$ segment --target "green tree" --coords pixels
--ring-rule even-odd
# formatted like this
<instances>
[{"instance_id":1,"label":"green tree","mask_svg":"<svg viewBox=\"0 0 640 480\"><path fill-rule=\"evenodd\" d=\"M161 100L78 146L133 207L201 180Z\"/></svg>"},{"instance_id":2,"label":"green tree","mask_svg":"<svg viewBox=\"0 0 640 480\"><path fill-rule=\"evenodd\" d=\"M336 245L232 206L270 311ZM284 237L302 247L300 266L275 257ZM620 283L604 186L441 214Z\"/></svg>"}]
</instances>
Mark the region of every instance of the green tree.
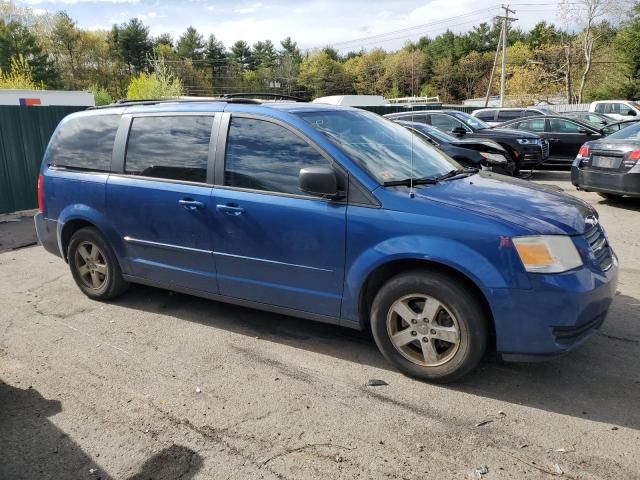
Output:
<instances>
[{"instance_id":1,"label":"green tree","mask_svg":"<svg viewBox=\"0 0 640 480\"><path fill-rule=\"evenodd\" d=\"M354 92L353 81L346 72L342 63L332 58L327 51L323 49L310 54L302 61L298 80L301 85L309 90L314 97L338 94L349 94Z\"/></svg>"},{"instance_id":2,"label":"green tree","mask_svg":"<svg viewBox=\"0 0 640 480\"><path fill-rule=\"evenodd\" d=\"M176 51L178 56L183 59L200 60L204 58L205 50L205 44L202 36L194 27L189 26L183 35L179 39L176 45Z\"/></svg>"},{"instance_id":3,"label":"green tree","mask_svg":"<svg viewBox=\"0 0 640 480\"><path fill-rule=\"evenodd\" d=\"M37 90L43 88L42 83L38 83L34 81L31 67L21 54L19 56L11 58L9 71L4 71L0 67L0 89L18 89Z\"/></svg>"},{"instance_id":4,"label":"green tree","mask_svg":"<svg viewBox=\"0 0 640 480\"><path fill-rule=\"evenodd\" d=\"M614 43L614 48L618 58L622 63L620 68L624 79L622 83L618 86L611 86L609 89L614 96L618 96L624 98L636 99L640 98L640 2L635 4L630 13L630 17L622 26L616 36Z\"/></svg>"},{"instance_id":5,"label":"green tree","mask_svg":"<svg viewBox=\"0 0 640 480\"><path fill-rule=\"evenodd\" d=\"M252 54L251 49L245 41L239 40L234 43L230 48L230 58L237 62L243 72L250 67L251 63L251 58Z\"/></svg>"},{"instance_id":6,"label":"green tree","mask_svg":"<svg viewBox=\"0 0 640 480\"><path fill-rule=\"evenodd\" d=\"M81 33L76 24L66 12L62 11L55 15L50 38L56 55L65 86L74 89L78 87L78 77L79 61L81 45Z\"/></svg>"},{"instance_id":7,"label":"green tree","mask_svg":"<svg viewBox=\"0 0 640 480\"><path fill-rule=\"evenodd\" d=\"M6 72L11 70L12 59L16 59L22 57L29 64L32 74L33 80L37 83L41 82L50 87L57 87L59 84L59 75L53 64L52 60L42 47L35 36L27 26L16 21L11 21L6 23L0 18L0 67Z\"/></svg>"},{"instance_id":8,"label":"green tree","mask_svg":"<svg viewBox=\"0 0 640 480\"><path fill-rule=\"evenodd\" d=\"M114 25L111 32L112 40L117 53L128 70L129 74L139 73L148 70L148 57L152 52L152 44L150 40L148 28L137 18L133 18L119 26Z\"/></svg>"},{"instance_id":9,"label":"green tree","mask_svg":"<svg viewBox=\"0 0 640 480\"><path fill-rule=\"evenodd\" d=\"M132 78L129 83L127 90L127 99L144 99L167 98L178 97L183 95L183 88L182 83L166 64L164 58L159 57L151 60L153 71L150 73L143 72Z\"/></svg>"},{"instance_id":10,"label":"green tree","mask_svg":"<svg viewBox=\"0 0 640 480\"><path fill-rule=\"evenodd\" d=\"M274 44L269 39L263 42L261 41L254 43L252 50L252 62L253 68L270 68L274 66L277 56Z\"/></svg>"}]
</instances>

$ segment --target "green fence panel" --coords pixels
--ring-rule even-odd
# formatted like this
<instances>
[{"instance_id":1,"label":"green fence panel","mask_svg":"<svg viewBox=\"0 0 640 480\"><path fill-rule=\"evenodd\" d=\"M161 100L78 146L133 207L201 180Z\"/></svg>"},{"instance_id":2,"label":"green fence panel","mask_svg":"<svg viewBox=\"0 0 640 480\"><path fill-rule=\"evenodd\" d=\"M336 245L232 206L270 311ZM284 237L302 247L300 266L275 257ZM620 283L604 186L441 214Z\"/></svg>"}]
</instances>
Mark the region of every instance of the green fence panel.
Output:
<instances>
[{"instance_id":1,"label":"green fence panel","mask_svg":"<svg viewBox=\"0 0 640 480\"><path fill-rule=\"evenodd\" d=\"M54 130L62 118L69 114L87 108L82 107L47 106L37 107L12 106L0 106L0 214L29 209L37 207L36 187L38 173L45 149Z\"/></svg>"},{"instance_id":2,"label":"green fence panel","mask_svg":"<svg viewBox=\"0 0 640 480\"><path fill-rule=\"evenodd\" d=\"M457 105L452 105L434 104L432 105L426 105L409 107L397 105L385 106L369 106L357 107L359 108L373 112L382 115L393 113L410 111L415 110L415 111L434 110L456 110L468 113L471 113L479 108L477 107L473 107Z\"/></svg>"}]
</instances>

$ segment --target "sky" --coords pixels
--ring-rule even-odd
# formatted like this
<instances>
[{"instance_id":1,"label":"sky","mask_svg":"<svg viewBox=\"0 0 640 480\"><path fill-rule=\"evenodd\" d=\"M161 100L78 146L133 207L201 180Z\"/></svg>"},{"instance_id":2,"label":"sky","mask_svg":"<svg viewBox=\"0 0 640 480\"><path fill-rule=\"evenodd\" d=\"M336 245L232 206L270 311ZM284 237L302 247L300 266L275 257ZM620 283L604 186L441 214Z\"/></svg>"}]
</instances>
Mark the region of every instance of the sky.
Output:
<instances>
[{"instance_id":1,"label":"sky","mask_svg":"<svg viewBox=\"0 0 640 480\"><path fill-rule=\"evenodd\" d=\"M237 40L244 40L250 43L268 39L278 45L280 40L290 35L302 49L333 46L343 52L378 47L390 50L399 48L408 40L417 40L421 35L435 36L449 28L457 32L466 31L483 21L488 22L501 12L500 3L492 0L321 0L64 0L16 0L17 4L30 7L37 12L65 10L84 29L110 29L113 24L120 24L135 16L143 21L153 36L169 32L176 40L190 24L206 36L213 34L228 47ZM515 25L527 30L540 20L556 21L557 0L520 0L512 5L518 19Z\"/></svg>"}]
</instances>

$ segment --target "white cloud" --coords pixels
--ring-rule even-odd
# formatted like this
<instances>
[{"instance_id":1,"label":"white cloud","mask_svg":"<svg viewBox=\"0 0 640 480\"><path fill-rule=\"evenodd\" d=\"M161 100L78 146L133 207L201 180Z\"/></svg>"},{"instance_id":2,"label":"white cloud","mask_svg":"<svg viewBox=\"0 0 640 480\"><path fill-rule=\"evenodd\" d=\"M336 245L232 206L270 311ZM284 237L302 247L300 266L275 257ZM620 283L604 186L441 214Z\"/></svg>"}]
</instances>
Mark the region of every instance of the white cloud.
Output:
<instances>
[{"instance_id":1,"label":"white cloud","mask_svg":"<svg viewBox=\"0 0 640 480\"><path fill-rule=\"evenodd\" d=\"M234 13L242 14L246 14L253 13L263 6L261 2L257 2L254 4L246 7L238 8L233 10Z\"/></svg>"},{"instance_id":2,"label":"white cloud","mask_svg":"<svg viewBox=\"0 0 640 480\"><path fill-rule=\"evenodd\" d=\"M73 5L81 3L108 3L117 4L115 3L124 4L137 4L141 0L22 0L21 3L29 5L39 5L44 3L48 4L52 4Z\"/></svg>"}]
</instances>

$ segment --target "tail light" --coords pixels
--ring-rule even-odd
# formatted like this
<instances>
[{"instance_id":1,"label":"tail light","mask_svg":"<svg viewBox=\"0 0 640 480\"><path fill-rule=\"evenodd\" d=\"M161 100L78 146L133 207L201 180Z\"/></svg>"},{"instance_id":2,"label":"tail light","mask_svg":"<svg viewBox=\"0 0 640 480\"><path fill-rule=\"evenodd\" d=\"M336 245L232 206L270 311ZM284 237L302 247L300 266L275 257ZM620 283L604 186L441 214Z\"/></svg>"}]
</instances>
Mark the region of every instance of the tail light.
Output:
<instances>
[{"instance_id":1,"label":"tail light","mask_svg":"<svg viewBox=\"0 0 640 480\"><path fill-rule=\"evenodd\" d=\"M43 180L43 176L42 174L38 176L37 188L37 192L38 208L41 213L44 213L44 191Z\"/></svg>"},{"instance_id":2,"label":"tail light","mask_svg":"<svg viewBox=\"0 0 640 480\"><path fill-rule=\"evenodd\" d=\"M627 158L630 160L640 160L640 150L636 150L628 153Z\"/></svg>"},{"instance_id":3,"label":"tail light","mask_svg":"<svg viewBox=\"0 0 640 480\"><path fill-rule=\"evenodd\" d=\"M623 167L629 169L634 167L640 159L640 150L636 150L628 152L626 157L623 161Z\"/></svg>"},{"instance_id":4,"label":"tail light","mask_svg":"<svg viewBox=\"0 0 640 480\"><path fill-rule=\"evenodd\" d=\"M579 157L588 158L589 156L590 150L588 146L586 145L584 145L580 147L578 154Z\"/></svg>"}]
</instances>

